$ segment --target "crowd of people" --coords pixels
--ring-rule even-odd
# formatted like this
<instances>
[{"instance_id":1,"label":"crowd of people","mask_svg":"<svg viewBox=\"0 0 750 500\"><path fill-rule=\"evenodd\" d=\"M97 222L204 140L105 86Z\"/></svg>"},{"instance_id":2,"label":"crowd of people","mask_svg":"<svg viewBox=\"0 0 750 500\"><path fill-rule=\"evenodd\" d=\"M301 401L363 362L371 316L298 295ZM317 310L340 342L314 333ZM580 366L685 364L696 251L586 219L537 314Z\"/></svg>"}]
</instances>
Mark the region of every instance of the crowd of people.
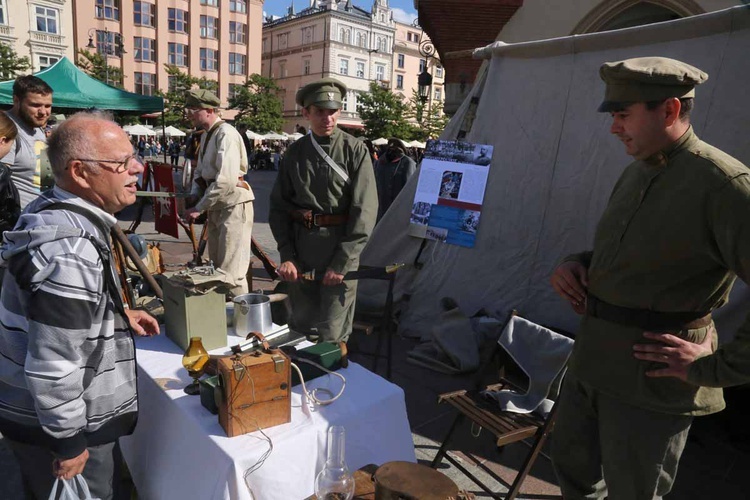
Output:
<instances>
[{"instance_id":1,"label":"crowd of people","mask_svg":"<svg viewBox=\"0 0 750 500\"><path fill-rule=\"evenodd\" d=\"M596 232L592 250L569 256L553 271L551 286L582 318L561 396L551 455L564 498L660 498L670 491L693 418L723 409L722 387L750 382L747 324L733 341L718 348L711 312L725 303L736 276L750 283L745 210L750 209L750 169L735 159L698 139L690 123L696 88L709 77L705 72L676 60L653 57L605 63L599 73L605 84L605 98L598 110L612 115L611 131L634 159L615 186ZM84 475L95 497L112 499L120 460L117 439L133 431L138 410L133 336L159 333L154 317L124 307L107 239L117 211L134 202L142 152L110 117L96 112L76 113L46 137L43 130L51 111L52 89L34 76L16 80L13 109L0 115L1 178L9 171L18 192L18 208L24 209L14 228L6 230L0 256L3 274L0 301L0 430L19 462L28 497L46 499L55 479ZM248 150L244 135L219 117L219 98L208 90L190 90L186 96L186 115L198 132L186 138L185 150L195 164L190 199L184 216L192 221L206 214L209 256L231 281L230 296L247 292L254 194L245 177L255 158L269 153L278 172L270 197L269 223L281 256L277 277L287 285L292 304L290 327L316 341L345 342L352 330L357 286L346 274L359 268L359 257L375 226L417 168L407 145L395 137L380 152L336 126L348 88L337 79L327 78L303 86L295 96L311 132L282 150ZM41 150L47 148L55 188L41 192ZM307 271L315 271L320 281L300 279Z\"/></svg>"}]
</instances>

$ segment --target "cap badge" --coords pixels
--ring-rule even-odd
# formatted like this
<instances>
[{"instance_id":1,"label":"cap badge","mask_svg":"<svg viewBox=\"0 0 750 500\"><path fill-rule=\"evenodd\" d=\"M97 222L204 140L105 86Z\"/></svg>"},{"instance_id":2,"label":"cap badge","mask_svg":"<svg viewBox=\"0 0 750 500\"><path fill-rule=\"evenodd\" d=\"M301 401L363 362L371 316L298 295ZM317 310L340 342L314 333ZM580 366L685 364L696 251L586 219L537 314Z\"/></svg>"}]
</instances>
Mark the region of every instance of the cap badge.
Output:
<instances>
[{"instance_id":1,"label":"cap badge","mask_svg":"<svg viewBox=\"0 0 750 500\"><path fill-rule=\"evenodd\" d=\"M334 99L334 93L332 92L328 92L327 95L328 95L328 99L329 101L333 101Z\"/></svg>"}]
</instances>

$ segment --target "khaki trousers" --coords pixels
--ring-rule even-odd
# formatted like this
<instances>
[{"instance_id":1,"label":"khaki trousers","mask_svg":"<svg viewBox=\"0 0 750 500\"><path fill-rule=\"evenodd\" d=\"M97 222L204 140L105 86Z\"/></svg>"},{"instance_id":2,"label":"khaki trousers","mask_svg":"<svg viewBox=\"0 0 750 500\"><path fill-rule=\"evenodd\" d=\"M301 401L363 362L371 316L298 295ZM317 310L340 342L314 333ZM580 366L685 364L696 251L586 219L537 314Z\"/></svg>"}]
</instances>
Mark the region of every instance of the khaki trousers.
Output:
<instances>
[{"instance_id":1,"label":"khaki trousers","mask_svg":"<svg viewBox=\"0 0 750 500\"><path fill-rule=\"evenodd\" d=\"M246 277L250 264L251 256L251 241L254 211L252 202L247 202L220 210L209 210L207 219L208 229L208 254L215 267L222 269L234 281L235 285L230 291L232 295L237 296L248 292L248 283Z\"/></svg>"},{"instance_id":2,"label":"khaki trousers","mask_svg":"<svg viewBox=\"0 0 750 500\"><path fill-rule=\"evenodd\" d=\"M629 405L596 390L568 373L560 397L558 413L552 438L552 460L565 499L647 500L660 499L671 490L693 417L660 413Z\"/></svg>"}]
</instances>

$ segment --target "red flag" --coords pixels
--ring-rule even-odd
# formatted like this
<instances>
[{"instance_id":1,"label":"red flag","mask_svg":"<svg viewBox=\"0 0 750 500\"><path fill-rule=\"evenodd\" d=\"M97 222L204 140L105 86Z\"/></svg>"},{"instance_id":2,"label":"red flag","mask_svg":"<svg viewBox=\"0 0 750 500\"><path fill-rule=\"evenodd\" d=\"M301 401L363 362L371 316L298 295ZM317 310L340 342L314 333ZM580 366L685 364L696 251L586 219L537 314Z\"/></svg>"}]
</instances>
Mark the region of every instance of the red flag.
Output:
<instances>
[{"instance_id":1,"label":"red flag","mask_svg":"<svg viewBox=\"0 0 750 500\"><path fill-rule=\"evenodd\" d=\"M154 198L155 230L158 232L179 238L178 227L176 198L160 198ZM171 166L164 163L149 162L153 173L154 181L154 190L164 192L175 192Z\"/></svg>"}]
</instances>

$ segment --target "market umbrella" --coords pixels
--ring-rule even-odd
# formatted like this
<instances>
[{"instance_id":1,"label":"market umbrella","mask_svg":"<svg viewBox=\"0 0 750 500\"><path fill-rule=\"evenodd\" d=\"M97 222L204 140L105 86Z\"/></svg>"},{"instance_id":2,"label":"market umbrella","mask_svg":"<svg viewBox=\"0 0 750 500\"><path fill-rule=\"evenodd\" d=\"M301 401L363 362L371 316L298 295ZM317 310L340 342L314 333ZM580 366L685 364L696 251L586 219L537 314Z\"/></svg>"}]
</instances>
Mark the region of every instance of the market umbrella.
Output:
<instances>
[{"instance_id":1,"label":"market umbrella","mask_svg":"<svg viewBox=\"0 0 750 500\"><path fill-rule=\"evenodd\" d=\"M426 143L415 140L407 144L411 147L423 149L426 147Z\"/></svg>"},{"instance_id":2,"label":"market umbrella","mask_svg":"<svg viewBox=\"0 0 750 500\"><path fill-rule=\"evenodd\" d=\"M297 132L294 133L288 135L288 139L294 141L301 139L305 135Z\"/></svg>"},{"instance_id":3,"label":"market umbrella","mask_svg":"<svg viewBox=\"0 0 750 500\"><path fill-rule=\"evenodd\" d=\"M251 140L264 140L265 136L261 134L256 133L248 129L245 133L246 137Z\"/></svg>"},{"instance_id":4,"label":"market umbrella","mask_svg":"<svg viewBox=\"0 0 750 500\"><path fill-rule=\"evenodd\" d=\"M126 126L122 128L130 135L141 136L155 136L156 132L142 125L138 124L136 125Z\"/></svg>"},{"instance_id":5,"label":"market umbrella","mask_svg":"<svg viewBox=\"0 0 750 500\"><path fill-rule=\"evenodd\" d=\"M376 146L386 145L388 143L387 139L380 137L382 138L378 138L372 141L372 144Z\"/></svg>"},{"instance_id":6,"label":"market umbrella","mask_svg":"<svg viewBox=\"0 0 750 500\"><path fill-rule=\"evenodd\" d=\"M175 137L182 137L186 135L184 132L171 125L164 129L164 132L166 136ZM161 131L158 135L162 135Z\"/></svg>"},{"instance_id":7,"label":"market umbrella","mask_svg":"<svg viewBox=\"0 0 750 500\"><path fill-rule=\"evenodd\" d=\"M263 135L264 140L285 140L286 136L277 133L271 132L268 133Z\"/></svg>"}]
</instances>

